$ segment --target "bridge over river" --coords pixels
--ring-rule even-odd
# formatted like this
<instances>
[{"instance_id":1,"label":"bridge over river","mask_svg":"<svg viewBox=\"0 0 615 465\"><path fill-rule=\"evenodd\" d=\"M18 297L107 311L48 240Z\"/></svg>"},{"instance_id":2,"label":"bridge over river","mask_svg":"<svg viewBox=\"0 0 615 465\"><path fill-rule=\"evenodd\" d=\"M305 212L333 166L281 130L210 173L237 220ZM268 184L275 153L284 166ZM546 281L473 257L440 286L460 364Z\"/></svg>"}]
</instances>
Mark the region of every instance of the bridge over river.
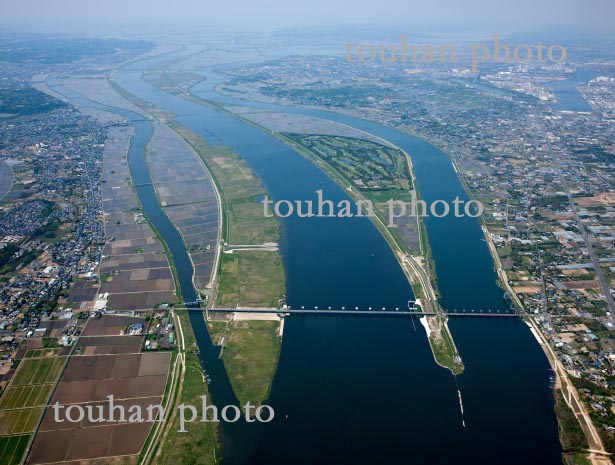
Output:
<instances>
[{"instance_id":1,"label":"bridge over river","mask_svg":"<svg viewBox=\"0 0 615 465\"><path fill-rule=\"evenodd\" d=\"M329 308L320 308L316 307L312 309L301 308L299 309L238 309L216 308L201 308L191 307L190 303L185 307L175 307L175 309L181 309L193 312L230 313L278 314L282 316L303 315L368 316L434 316L461 317L484 317L507 318L520 318L522 314L511 312L507 312L484 310L455 310L447 312L423 312L418 309L375 309L371 308L362 310L357 308L351 309L342 308L338 309Z\"/></svg>"}]
</instances>

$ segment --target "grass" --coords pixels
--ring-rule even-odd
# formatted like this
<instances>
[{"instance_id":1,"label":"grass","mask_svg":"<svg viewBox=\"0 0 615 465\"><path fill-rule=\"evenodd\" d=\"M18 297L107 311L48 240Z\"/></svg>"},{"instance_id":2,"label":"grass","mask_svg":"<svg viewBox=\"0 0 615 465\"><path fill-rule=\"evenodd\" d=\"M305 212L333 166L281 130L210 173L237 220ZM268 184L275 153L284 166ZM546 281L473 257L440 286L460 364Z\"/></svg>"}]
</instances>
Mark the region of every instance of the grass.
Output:
<instances>
[{"instance_id":1,"label":"grass","mask_svg":"<svg viewBox=\"0 0 615 465\"><path fill-rule=\"evenodd\" d=\"M262 205L255 200L257 196L267 194L260 182L240 155L227 147L211 146L203 139L178 123L173 122L168 125L188 142L199 155L209 170L220 193L223 212L223 237L226 243L237 245L258 245L267 242L277 242L280 236L278 219L274 217L264 218ZM282 259L278 251L236 251L231 254L223 254L220 263L217 294L215 302L217 306L232 308L237 306L254 307L272 307L277 308L279 299L285 296L285 278Z\"/></svg>"},{"instance_id":2,"label":"grass","mask_svg":"<svg viewBox=\"0 0 615 465\"><path fill-rule=\"evenodd\" d=\"M44 406L54 384L46 384L44 385L23 386L15 387L9 387L0 399L0 409L11 409L25 407Z\"/></svg>"},{"instance_id":3,"label":"grass","mask_svg":"<svg viewBox=\"0 0 615 465\"><path fill-rule=\"evenodd\" d=\"M579 453L574 453L576 454L572 454L564 455L565 459L565 463L573 465L592 465L592 463L586 455Z\"/></svg>"},{"instance_id":4,"label":"grass","mask_svg":"<svg viewBox=\"0 0 615 465\"><path fill-rule=\"evenodd\" d=\"M564 453L579 452L586 450L589 446L587 439L575 415L565 401L561 391L555 389L555 411L558 422L560 442Z\"/></svg>"},{"instance_id":5,"label":"grass","mask_svg":"<svg viewBox=\"0 0 615 465\"><path fill-rule=\"evenodd\" d=\"M57 348L61 346L59 344L57 338L48 337L44 337L42 341L42 347L45 349L53 348Z\"/></svg>"},{"instance_id":6,"label":"grass","mask_svg":"<svg viewBox=\"0 0 615 465\"><path fill-rule=\"evenodd\" d=\"M60 352L60 348L47 348L43 349L27 349L24 355L24 358L31 358L50 357L56 355Z\"/></svg>"},{"instance_id":7,"label":"grass","mask_svg":"<svg viewBox=\"0 0 615 465\"><path fill-rule=\"evenodd\" d=\"M216 423L210 422L196 423L187 426L187 432L178 433L179 425L179 419L176 415L172 420L168 433L161 444L158 454L153 462L157 465L213 465L218 463L217 454L218 448ZM199 359L193 348L195 340L191 325L187 314L177 315L181 319L186 347L186 367L184 381L178 403L186 403L197 406L201 404L200 396L208 394L207 386L203 381Z\"/></svg>"},{"instance_id":8,"label":"grass","mask_svg":"<svg viewBox=\"0 0 615 465\"><path fill-rule=\"evenodd\" d=\"M48 357L50 358L32 359L26 359L21 362L13 380L11 386L27 385L36 384L41 384L54 382L59 375L65 362L65 357Z\"/></svg>"},{"instance_id":9,"label":"grass","mask_svg":"<svg viewBox=\"0 0 615 465\"><path fill-rule=\"evenodd\" d=\"M438 364L450 370L455 375L461 374L464 370L463 366L454 360L454 347L446 328L443 324L440 330L440 337L436 337L432 336L428 338L435 359Z\"/></svg>"},{"instance_id":10,"label":"grass","mask_svg":"<svg viewBox=\"0 0 615 465\"><path fill-rule=\"evenodd\" d=\"M257 196L266 195L266 191L241 156L228 147L212 146L199 136L177 123L173 122L168 125L188 142L202 159L212 176L220 194L221 198L224 219L223 226L223 237L227 243L236 244L261 244L265 242L277 242L279 238L279 223L277 218L265 218L263 214L263 206L255 200Z\"/></svg>"},{"instance_id":11,"label":"grass","mask_svg":"<svg viewBox=\"0 0 615 465\"><path fill-rule=\"evenodd\" d=\"M252 250L246 250L222 256L216 305L225 308L236 308L236 306L259 307L277 308L279 299L284 296L285 288L285 278L281 256L276 252Z\"/></svg>"},{"instance_id":12,"label":"grass","mask_svg":"<svg viewBox=\"0 0 615 465\"><path fill-rule=\"evenodd\" d=\"M229 376L234 392L242 405L249 401L254 405L258 405L268 399L271 386L276 369L282 340L277 335L278 321L234 321L229 333L222 358Z\"/></svg>"},{"instance_id":13,"label":"grass","mask_svg":"<svg viewBox=\"0 0 615 465\"><path fill-rule=\"evenodd\" d=\"M266 242L277 242L279 238L279 226L277 220L273 218L264 217L264 213L262 204L258 203L253 199L248 199L244 201L236 201L228 205L229 207L229 228L228 243L233 244L262 244Z\"/></svg>"},{"instance_id":14,"label":"grass","mask_svg":"<svg viewBox=\"0 0 615 465\"><path fill-rule=\"evenodd\" d=\"M30 435L18 435L20 436L0 437L0 465L17 465L20 463L30 438Z\"/></svg>"},{"instance_id":15,"label":"grass","mask_svg":"<svg viewBox=\"0 0 615 465\"><path fill-rule=\"evenodd\" d=\"M227 325L227 323L223 321L206 321L208 329L209 334L213 345L217 345L217 344Z\"/></svg>"},{"instance_id":16,"label":"grass","mask_svg":"<svg viewBox=\"0 0 615 465\"><path fill-rule=\"evenodd\" d=\"M286 137L303 146L321 158L347 179L352 181L357 189L385 191L389 189L399 189L407 191L411 184L411 176L404 155L400 150L370 141L351 137L309 134L281 133Z\"/></svg>"},{"instance_id":17,"label":"grass","mask_svg":"<svg viewBox=\"0 0 615 465\"><path fill-rule=\"evenodd\" d=\"M395 228L391 228L387 226L386 212L382 203L391 198L408 202L412 199L408 191L404 194L402 189L408 189L415 187L410 180L411 176L410 171L406 164L406 159L402 152L394 150L388 153L389 159L397 168L388 172L391 189L366 189L355 182L354 172L339 164L334 165L330 163L332 156L322 156L326 152L321 146L331 140L329 136L309 135L301 136L285 133L280 135L283 141L305 156L342 187L351 185L365 197L373 202L376 215L381 219L382 223L372 218L373 223L394 251L398 250L402 253L419 253L423 256L427 273L436 296L439 296L436 277L435 262L431 259L432 255L424 223L419 216L418 229L418 239L417 243L420 250L413 251L411 245L401 238ZM448 369L455 375L461 374L464 369L463 365L455 361L456 350L446 327L442 326L440 335L432 335L428 338L436 362L443 367ZM427 299L421 285L408 277L416 297L421 299L427 305ZM376 175L383 168L372 164L362 169L369 171L363 174L367 178L371 175ZM335 151L331 149L328 154L336 153L335 156L352 157L348 150ZM367 147L372 148L382 146L370 142L360 141ZM437 302L430 302L436 312L439 306ZM311 140L312 144L304 144L305 137ZM417 199L421 196L416 191ZM405 177L406 184L402 183Z\"/></svg>"},{"instance_id":18,"label":"grass","mask_svg":"<svg viewBox=\"0 0 615 465\"><path fill-rule=\"evenodd\" d=\"M43 407L39 407L37 408L32 408L0 411L0 435L10 435L33 432L40 417L43 411Z\"/></svg>"}]
</instances>

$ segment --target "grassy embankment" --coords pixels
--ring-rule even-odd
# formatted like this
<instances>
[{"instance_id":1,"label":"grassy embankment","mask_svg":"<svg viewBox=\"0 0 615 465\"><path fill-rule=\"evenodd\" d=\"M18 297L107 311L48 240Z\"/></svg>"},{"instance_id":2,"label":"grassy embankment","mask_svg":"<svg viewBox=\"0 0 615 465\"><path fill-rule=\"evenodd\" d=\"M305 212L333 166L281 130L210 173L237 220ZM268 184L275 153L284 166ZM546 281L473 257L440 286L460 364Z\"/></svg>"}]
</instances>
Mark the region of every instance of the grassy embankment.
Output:
<instances>
[{"instance_id":1,"label":"grassy embankment","mask_svg":"<svg viewBox=\"0 0 615 465\"><path fill-rule=\"evenodd\" d=\"M563 454L563 463L570 465L589 465L593 462L589 457L588 450L589 446L587 434L581 425L578 418L564 399L566 392L565 384L563 381L554 387L555 407L554 407L558 423L558 431ZM510 272L504 268L502 260L510 256L512 249L508 246L497 248L490 235L492 228L482 215L479 219L487 245L497 271L497 284L510 295L519 311L524 312L524 306L509 282L511 278ZM476 199L475 194L469 186L455 160L451 159L463 187L470 199ZM526 312L523 317L526 322L534 328L536 332L540 333L541 329ZM549 350L543 347L553 370L558 371L556 364L550 355ZM599 429L599 433L604 443L604 432ZM569 378L570 382L574 384L576 378ZM567 376L561 372L559 376ZM608 447L605 443L605 448L608 452Z\"/></svg>"},{"instance_id":2,"label":"grassy embankment","mask_svg":"<svg viewBox=\"0 0 615 465\"><path fill-rule=\"evenodd\" d=\"M172 122L169 126L188 142L202 159L215 181L221 198L223 215L223 236L225 244L240 245L259 245L270 242L277 242L279 238L279 224L277 219L264 217L261 204L256 201L257 196L267 194L242 157L227 147L214 147L188 129ZM234 321L230 322L207 322L213 344L219 343L221 330L225 332L224 345L222 359L237 397L242 405L249 401L253 404L259 404L267 399L275 372L281 344L278 335L279 321ZM222 254L218 271L217 288L214 300L215 306L222 308L250 307L257 308L277 308L285 293L285 279L282 259L278 251L243 250Z\"/></svg>"},{"instance_id":3,"label":"grassy embankment","mask_svg":"<svg viewBox=\"0 0 615 465\"><path fill-rule=\"evenodd\" d=\"M279 354L281 341L277 334L279 321L235 321L231 330L226 333L227 340L225 344L222 358L229 373L233 373L232 383L235 393L243 406L248 400L253 404L260 404L268 398L270 393L271 383L277 367L277 356L272 358L271 354ZM226 328L227 323L211 321L207 323L211 334L217 341Z\"/></svg>"},{"instance_id":4,"label":"grassy embankment","mask_svg":"<svg viewBox=\"0 0 615 465\"><path fill-rule=\"evenodd\" d=\"M196 406L202 405L200 396L209 394L203 375L195 345L195 338L186 312L179 310L176 315L181 325L181 335L183 335L183 342L178 345L180 364L183 358L184 367L180 376L177 380L177 397L169 418L164 430L158 440L158 448L153 455L153 459L143 463L150 463L156 465L173 465L180 464L203 465L215 465L219 460L217 455L218 451L217 424L213 422L194 423L186 428L186 432L179 432L179 419L176 406L184 403Z\"/></svg>"}]
</instances>

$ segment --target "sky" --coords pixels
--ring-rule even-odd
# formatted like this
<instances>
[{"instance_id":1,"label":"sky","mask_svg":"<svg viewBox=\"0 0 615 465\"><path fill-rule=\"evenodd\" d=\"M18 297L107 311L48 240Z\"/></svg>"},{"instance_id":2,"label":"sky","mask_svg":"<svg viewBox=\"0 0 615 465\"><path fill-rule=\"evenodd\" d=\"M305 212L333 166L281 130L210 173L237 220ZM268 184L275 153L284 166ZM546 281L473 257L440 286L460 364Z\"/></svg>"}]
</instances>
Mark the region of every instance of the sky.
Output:
<instances>
[{"instance_id":1,"label":"sky","mask_svg":"<svg viewBox=\"0 0 615 465\"><path fill-rule=\"evenodd\" d=\"M605 0L399 0L233 0L229 1L213 0L0 0L0 28L15 30L24 27L31 30L38 26L47 30L68 25L77 30L82 27L86 33L87 25L93 23L159 23L216 25L221 27L253 30L292 27L363 23L391 23L457 25L513 26L523 28L562 28L569 27L579 30L611 30L615 19L615 0Z\"/></svg>"}]
</instances>

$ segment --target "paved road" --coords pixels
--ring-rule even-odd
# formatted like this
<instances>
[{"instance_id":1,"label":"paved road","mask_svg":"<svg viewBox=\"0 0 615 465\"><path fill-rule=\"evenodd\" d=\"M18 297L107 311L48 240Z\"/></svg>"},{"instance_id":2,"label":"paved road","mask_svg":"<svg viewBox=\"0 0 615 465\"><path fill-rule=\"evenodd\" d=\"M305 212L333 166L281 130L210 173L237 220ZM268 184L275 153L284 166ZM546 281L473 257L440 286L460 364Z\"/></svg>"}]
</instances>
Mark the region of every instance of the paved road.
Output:
<instances>
[{"instance_id":1,"label":"paved road","mask_svg":"<svg viewBox=\"0 0 615 465\"><path fill-rule=\"evenodd\" d=\"M2 200L9 192L12 186L13 179L13 175L12 170L8 164L4 161L0 161L0 200Z\"/></svg>"},{"instance_id":2,"label":"paved road","mask_svg":"<svg viewBox=\"0 0 615 465\"><path fill-rule=\"evenodd\" d=\"M593 265L603 293L606 299L611 315L611 320L615 325L615 300L612 295L608 284L604 276L598 260L592 246L591 240L581 220L564 173L561 167L562 163L561 154L553 152L550 140L548 142L548 150L561 183L568 199L571 209L579 230L585 242L589 256Z\"/></svg>"}]
</instances>

